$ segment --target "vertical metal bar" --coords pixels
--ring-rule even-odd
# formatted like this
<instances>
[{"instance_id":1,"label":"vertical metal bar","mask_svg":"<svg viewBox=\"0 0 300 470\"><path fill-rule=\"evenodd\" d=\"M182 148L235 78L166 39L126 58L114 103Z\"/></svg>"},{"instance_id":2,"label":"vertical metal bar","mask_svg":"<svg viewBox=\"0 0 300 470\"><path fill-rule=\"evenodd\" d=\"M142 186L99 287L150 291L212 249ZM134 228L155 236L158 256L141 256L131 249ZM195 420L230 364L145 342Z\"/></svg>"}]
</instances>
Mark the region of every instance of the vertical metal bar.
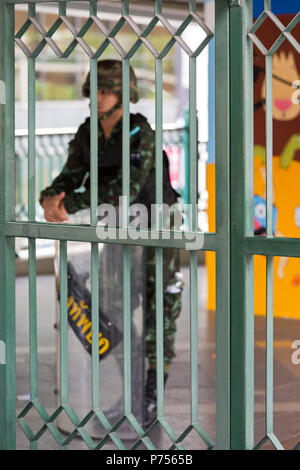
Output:
<instances>
[{"instance_id":1,"label":"vertical metal bar","mask_svg":"<svg viewBox=\"0 0 300 470\"><path fill-rule=\"evenodd\" d=\"M235 181L231 188L231 317L231 448L236 449L252 449L254 436L254 325L253 302L253 256L246 256L243 251L242 246L245 235L253 235L253 47L247 36L247 31L252 23L252 1L245 2L240 6L231 8L230 13L231 84L231 181Z\"/></svg>"},{"instance_id":2,"label":"vertical metal bar","mask_svg":"<svg viewBox=\"0 0 300 470\"><path fill-rule=\"evenodd\" d=\"M266 434L273 433L273 256L266 256L266 283L267 281L266 290Z\"/></svg>"},{"instance_id":3,"label":"vertical metal bar","mask_svg":"<svg viewBox=\"0 0 300 470\"><path fill-rule=\"evenodd\" d=\"M35 221L36 188L36 160L35 156L36 150L35 140L36 118L36 94L35 90L36 86L35 73L35 58L28 58L28 221ZM35 17L36 13L35 4L29 4L28 9L29 17Z\"/></svg>"},{"instance_id":4,"label":"vertical metal bar","mask_svg":"<svg viewBox=\"0 0 300 470\"><path fill-rule=\"evenodd\" d=\"M131 252L130 247L124 246L123 249L123 294L124 316L124 411L125 415L131 412L131 308L130 310L131 302Z\"/></svg>"},{"instance_id":5,"label":"vertical metal bar","mask_svg":"<svg viewBox=\"0 0 300 470\"><path fill-rule=\"evenodd\" d=\"M163 202L162 170L163 135L162 129L163 125L163 109L162 105L163 101L163 63L161 58L156 59L155 80L155 146L156 162L155 166L156 170L156 203L160 206ZM162 217L162 212L160 207L158 207L158 217L156 218L157 224L157 229L162 229L163 224Z\"/></svg>"},{"instance_id":6,"label":"vertical metal bar","mask_svg":"<svg viewBox=\"0 0 300 470\"><path fill-rule=\"evenodd\" d=\"M197 231L198 224L197 215L198 183L198 156L197 121L197 111L196 80L197 74L195 57L190 57L189 62L189 154L190 191L190 200L189 223L189 227L191 231ZM190 351L191 383L191 423L195 424L199 421L198 414L199 408L198 383L199 379L198 368L198 269L197 250L190 252L190 316L190 327L191 347Z\"/></svg>"},{"instance_id":7,"label":"vertical metal bar","mask_svg":"<svg viewBox=\"0 0 300 470\"><path fill-rule=\"evenodd\" d=\"M91 225L97 225L98 189L98 107L97 100L98 102L97 81L98 83L97 76L98 73L97 68L97 59L91 59L90 64L90 95L91 123L91 127L90 146L91 150L90 155L90 176L91 180L90 191L90 211Z\"/></svg>"},{"instance_id":8,"label":"vertical metal bar","mask_svg":"<svg viewBox=\"0 0 300 470\"><path fill-rule=\"evenodd\" d=\"M60 1L59 4L59 16L66 16L66 3L68 2L64 1Z\"/></svg>"},{"instance_id":9,"label":"vertical metal bar","mask_svg":"<svg viewBox=\"0 0 300 470\"><path fill-rule=\"evenodd\" d=\"M36 187L36 139L35 135L36 123L36 90L35 67L35 58L29 58L28 61L28 178L27 182L28 186L28 221L35 221ZM29 246L29 328L30 350L30 395L32 400L38 398L38 365L37 324L36 286L36 242L33 238L28 240ZM29 17L35 17L36 13L35 4L30 4L28 8ZM37 442L30 442L30 450L37 450Z\"/></svg>"},{"instance_id":10,"label":"vertical metal bar","mask_svg":"<svg viewBox=\"0 0 300 470\"><path fill-rule=\"evenodd\" d=\"M196 84L197 68L196 57L190 57L189 62L189 115L190 119L189 126L189 141L190 149L189 153L190 171L190 201L191 205L189 226L191 231L196 231L198 226L198 185L198 142L197 119L197 107Z\"/></svg>"},{"instance_id":11,"label":"vertical metal bar","mask_svg":"<svg viewBox=\"0 0 300 470\"><path fill-rule=\"evenodd\" d=\"M22 196L21 198L22 192L22 187L20 173L21 175L21 160L20 156L16 154L16 207L18 207L18 209L21 213L22 203Z\"/></svg>"},{"instance_id":12,"label":"vertical metal bar","mask_svg":"<svg viewBox=\"0 0 300 470\"><path fill-rule=\"evenodd\" d=\"M99 264L98 243L91 243L91 278L92 282L91 287L91 302L92 324L92 405L93 409L100 407L99 398Z\"/></svg>"},{"instance_id":13,"label":"vertical metal bar","mask_svg":"<svg viewBox=\"0 0 300 470\"><path fill-rule=\"evenodd\" d=\"M273 237L273 114L273 107L272 84L272 56L266 56L266 81L265 79L266 87L266 203L267 209L266 213L267 227L267 237Z\"/></svg>"},{"instance_id":14,"label":"vertical metal bar","mask_svg":"<svg viewBox=\"0 0 300 470\"><path fill-rule=\"evenodd\" d=\"M68 322L67 299L67 241L60 241L60 385L61 405L67 404L68 400Z\"/></svg>"},{"instance_id":15,"label":"vertical metal bar","mask_svg":"<svg viewBox=\"0 0 300 470\"><path fill-rule=\"evenodd\" d=\"M29 331L30 353L30 399L34 400L38 398L38 343L37 320L37 307L36 284L36 239L28 239L29 247L28 245L29 253ZM37 450L37 442L30 442L30 450Z\"/></svg>"},{"instance_id":16,"label":"vertical metal bar","mask_svg":"<svg viewBox=\"0 0 300 470\"><path fill-rule=\"evenodd\" d=\"M163 65L162 58L156 58L155 67L155 158L155 180L156 184L155 188L156 200L156 229L161 230L163 226L163 173L162 159L163 153ZM156 359L157 403L157 415L159 419L164 416L164 329L163 306L163 248L155 248L156 286ZM155 5L157 14L161 11L161 2L156 2Z\"/></svg>"},{"instance_id":17,"label":"vertical metal bar","mask_svg":"<svg viewBox=\"0 0 300 470\"><path fill-rule=\"evenodd\" d=\"M6 220L15 220L15 90L14 77L15 57L14 30L15 26L14 17L14 6L3 6L5 12L0 16L3 20L3 30L5 47L2 48L4 57L3 72L6 93L5 102L3 109L3 114L5 105L5 113L3 142L4 148L4 153L3 157L4 163L4 175L5 179L4 192L4 216Z\"/></svg>"},{"instance_id":18,"label":"vertical metal bar","mask_svg":"<svg viewBox=\"0 0 300 470\"><path fill-rule=\"evenodd\" d=\"M99 256L97 243L91 243L91 302L92 324L92 405L93 409L99 408L100 404L99 373ZM90 72L91 82L90 86L91 92L91 159L90 166L91 170L90 174L91 180L91 225L97 225L98 219L97 213L98 201L98 124L98 72L97 59L91 59L91 68ZM97 15L97 2L93 1L90 4L90 15Z\"/></svg>"},{"instance_id":19,"label":"vertical metal bar","mask_svg":"<svg viewBox=\"0 0 300 470\"><path fill-rule=\"evenodd\" d=\"M23 213L23 219L28 217L28 196L27 185L24 189L24 184L27 184L26 179L28 172L28 168L27 155L26 153L25 158L22 159L21 168L21 183L22 193ZM23 180L23 184L22 183Z\"/></svg>"},{"instance_id":20,"label":"vertical metal bar","mask_svg":"<svg viewBox=\"0 0 300 470\"><path fill-rule=\"evenodd\" d=\"M48 154L47 150L47 146L46 148L47 156L47 162L49 166L48 170L47 174L48 172L47 178L48 176L48 180L47 184L50 185L52 180L53 175L54 167L53 155L49 152ZM48 146L49 144L49 151L51 147L52 144L53 146L53 138L49 137L49 141Z\"/></svg>"},{"instance_id":21,"label":"vertical metal bar","mask_svg":"<svg viewBox=\"0 0 300 470\"><path fill-rule=\"evenodd\" d=\"M38 175L37 190L39 195L45 186L44 185L44 172L45 167L44 162L45 164L45 159L44 155L38 155L37 157Z\"/></svg>"},{"instance_id":22,"label":"vertical metal bar","mask_svg":"<svg viewBox=\"0 0 300 470\"><path fill-rule=\"evenodd\" d=\"M97 215L98 199L98 66L96 58L92 58L90 62L90 106L91 116L90 120L91 124L90 137L90 176L91 180L90 189L90 213L91 225L97 225L98 219ZM97 15L97 2L93 1L90 1L90 15Z\"/></svg>"},{"instance_id":23,"label":"vertical metal bar","mask_svg":"<svg viewBox=\"0 0 300 470\"><path fill-rule=\"evenodd\" d=\"M129 15L129 0L123 0L122 3L122 15L124 16Z\"/></svg>"},{"instance_id":24,"label":"vertical metal bar","mask_svg":"<svg viewBox=\"0 0 300 470\"><path fill-rule=\"evenodd\" d=\"M38 394L37 371L37 346L38 348L37 339L37 316L36 293L36 248L35 239L28 239L29 247L28 245L29 251L29 329L30 351L30 396L31 400L37 399Z\"/></svg>"},{"instance_id":25,"label":"vertical metal bar","mask_svg":"<svg viewBox=\"0 0 300 470\"><path fill-rule=\"evenodd\" d=\"M199 385L198 360L198 266L197 251L191 251L190 254L190 326L190 336L191 340L190 355L191 383L191 423L194 424L198 423L199 417L199 398L198 389Z\"/></svg>"},{"instance_id":26,"label":"vertical metal bar","mask_svg":"<svg viewBox=\"0 0 300 470\"><path fill-rule=\"evenodd\" d=\"M189 8L191 13L195 13L196 11L196 0L190 0L189 3Z\"/></svg>"},{"instance_id":27,"label":"vertical metal bar","mask_svg":"<svg viewBox=\"0 0 300 470\"><path fill-rule=\"evenodd\" d=\"M123 118L122 123L122 184L123 208L122 221L123 227L128 227L129 219L130 189L130 144L129 140L130 126L130 64L129 59L123 59L122 70L122 76L123 80L122 87ZM131 412L131 295L131 251L130 246L123 246L123 294L124 316L124 410L126 415ZM123 2L123 13L128 11L129 6L129 2Z\"/></svg>"},{"instance_id":28,"label":"vertical metal bar","mask_svg":"<svg viewBox=\"0 0 300 470\"><path fill-rule=\"evenodd\" d=\"M273 432L273 257L267 255L266 260L266 434ZM272 87L272 56L266 56L266 81L265 79L266 87L266 203L267 209L266 213L267 227L267 237L273 237L273 164L273 118L272 114L273 110ZM264 5L265 9L271 10L271 0L265 0Z\"/></svg>"},{"instance_id":29,"label":"vertical metal bar","mask_svg":"<svg viewBox=\"0 0 300 470\"><path fill-rule=\"evenodd\" d=\"M156 0L155 3L155 14L161 14L162 12L162 0Z\"/></svg>"},{"instance_id":30,"label":"vertical metal bar","mask_svg":"<svg viewBox=\"0 0 300 470\"><path fill-rule=\"evenodd\" d=\"M273 433L273 328L273 256L267 256L266 259L266 434ZM273 56L266 56L266 81L265 79L266 87L266 199L267 211L266 215L267 219L267 238L273 238L273 105L272 74ZM264 6L265 10L271 10L271 0L264 0Z\"/></svg>"},{"instance_id":31,"label":"vertical metal bar","mask_svg":"<svg viewBox=\"0 0 300 470\"><path fill-rule=\"evenodd\" d=\"M231 64L230 68L231 102L231 183L231 213L231 449L252 449L254 441L254 328L253 283L253 255L245 255L243 248L243 242L246 235L253 235L253 44L247 37L247 33L253 21L253 15L252 0L242 2L240 6L230 8L230 44Z\"/></svg>"},{"instance_id":32,"label":"vertical metal bar","mask_svg":"<svg viewBox=\"0 0 300 470\"><path fill-rule=\"evenodd\" d=\"M270 10L271 12L271 0L264 0L264 9L266 10Z\"/></svg>"},{"instance_id":33,"label":"vertical metal bar","mask_svg":"<svg viewBox=\"0 0 300 470\"><path fill-rule=\"evenodd\" d=\"M184 164L185 172L185 179L184 198L184 204L188 206L190 203L190 191L189 184L190 186L189 154L189 114L190 113L186 112L185 117L185 127L183 136L184 158L185 166Z\"/></svg>"},{"instance_id":34,"label":"vertical metal bar","mask_svg":"<svg viewBox=\"0 0 300 470\"><path fill-rule=\"evenodd\" d=\"M3 83L4 94L0 100L0 186L1 190L0 205L0 320L1 327L0 332L1 349L5 351L4 357L1 357L0 364L0 449L11 450L16 449L16 373L15 340L15 239L4 237L4 226L7 220L14 220L15 214L15 176L14 157L15 153L14 146L14 123L15 119L14 110L15 89L14 84L14 65L15 60L14 43L14 5L8 5L1 1L0 10L0 36L1 44L6 46L0 48L0 79Z\"/></svg>"},{"instance_id":35,"label":"vertical metal bar","mask_svg":"<svg viewBox=\"0 0 300 470\"><path fill-rule=\"evenodd\" d=\"M15 450L16 446L16 358L15 343L16 339L15 320L15 243L14 238L3 237L1 229L1 237L0 256L2 261L0 267L1 297L1 315L0 313L1 325L0 340L4 346L5 352L5 357L1 358L0 369L0 379L1 383L0 392L1 399L0 414L0 449L5 450Z\"/></svg>"},{"instance_id":36,"label":"vertical metal bar","mask_svg":"<svg viewBox=\"0 0 300 470\"><path fill-rule=\"evenodd\" d=\"M230 76L229 65L230 61L229 38L229 11L227 2L217 2L215 12L215 94L217 106L215 111L216 147L216 231L218 238L218 244L216 252L216 374L216 449L230 449L230 160Z\"/></svg>"},{"instance_id":37,"label":"vertical metal bar","mask_svg":"<svg viewBox=\"0 0 300 470\"><path fill-rule=\"evenodd\" d=\"M123 97L122 101L123 107L123 116L122 127L123 131L122 138L122 146L123 150L122 159L122 184L123 206L123 215L122 219L124 227L128 226L129 218L130 190L130 142L129 138L130 130L130 63L129 59L123 59L122 69L123 83Z\"/></svg>"},{"instance_id":38,"label":"vertical metal bar","mask_svg":"<svg viewBox=\"0 0 300 470\"><path fill-rule=\"evenodd\" d=\"M163 226L163 167L162 163L163 153L163 63L161 58L156 58L155 61L155 149L155 191L156 213L155 223L157 230L161 230ZM163 305L163 248L155 248L155 270L156 274L155 279L156 317L156 376L157 398L157 417L161 419L164 415L164 328ZM155 14L162 14L162 0L155 0Z\"/></svg>"}]
</instances>

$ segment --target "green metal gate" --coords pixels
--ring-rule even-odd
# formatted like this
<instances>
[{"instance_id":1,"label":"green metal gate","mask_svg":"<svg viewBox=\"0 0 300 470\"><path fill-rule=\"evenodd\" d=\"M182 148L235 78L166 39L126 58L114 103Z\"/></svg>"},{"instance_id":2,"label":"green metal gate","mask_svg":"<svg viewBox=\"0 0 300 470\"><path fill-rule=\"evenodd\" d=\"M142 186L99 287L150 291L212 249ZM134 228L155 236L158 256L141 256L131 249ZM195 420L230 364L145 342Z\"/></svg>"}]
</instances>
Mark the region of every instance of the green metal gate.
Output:
<instances>
[{"instance_id":1,"label":"green metal gate","mask_svg":"<svg viewBox=\"0 0 300 470\"><path fill-rule=\"evenodd\" d=\"M92 301L92 322L97 325L98 311L98 242L108 242L97 226L97 62L107 45L114 44L123 61L123 195L129 200L130 189L129 142L129 61L141 44L145 44L154 56L156 63L156 201L159 206L162 202L162 130L163 122L162 99L162 60L177 41L189 56L190 176L190 197L189 230L167 239L159 218L154 235L132 239L128 226L128 214L126 206L121 237L109 242L123 244L124 280L124 405L124 419L128 420L139 436L134 448L143 443L149 450L154 447L147 430L143 430L131 412L130 297L130 251L132 245L154 246L156 250L157 360L158 421L172 441L172 448L184 449L183 440L192 430L196 431L210 449L215 445L199 423L198 370L198 326L197 251L202 250L216 252L217 319L216 324L216 449L252 449L254 445L254 418L253 254L267 255L267 294L268 304L267 353L267 419L266 436L280 446L273 433L272 416L272 262L274 255L300 256L298 240L274 239L272 235L272 191L270 181L272 173L271 112L272 54L299 20L299 14L293 25L282 30L278 44L267 53L267 106L268 110L267 183L268 230L266 238L253 237L253 177L252 76L253 72L252 39L256 29L266 16L270 16L270 1L265 1L266 11L253 28L251 0L216 0L215 31L216 66L216 233L197 233L197 145L196 92L197 86L196 59L213 35L196 12L196 0L187 0L189 14L178 29L173 28L162 13L163 0L154 0L155 14L146 29L141 32L130 16L130 0L122 0L122 16L99 49L94 53L84 43L83 36L92 23L102 26L97 17L97 2L89 0L90 17L79 32L70 30L75 39L63 54L51 38L65 19L67 2L59 0L59 16L47 33L36 19L36 4L44 1L28 0L28 20L15 35L14 28L14 7L25 0L2 0L0 15L1 52L0 61L0 77L3 93L0 98L1 159L0 164L1 191L0 204L1 239L0 252L1 293L0 330L1 348L6 350L0 365L0 446L4 449L14 449L16 445L16 421L20 424L30 443L31 449L35 449L42 434L48 429L63 450L78 432L89 448L100 449L109 437L120 450L125 447L118 435L118 425L111 426L99 406L98 325L93 328L92 365L93 369L92 410L81 422L68 402L67 306L67 240L91 243ZM73 226L35 222L35 59L47 43L59 57L66 58L79 43L90 57L91 86L91 226ZM164 417L163 362L163 248L170 247L189 248L190 261L191 369L191 405L189 426L178 436ZM50 417L39 399L37 373L36 246L36 238L60 240L61 368L61 405ZM31 380L30 400L16 420L16 385L15 303L14 299L15 277L15 237L26 237L29 241L30 362ZM15 222L14 111L14 42L19 44L28 58L28 222ZM206 39L193 52L180 37L191 21L196 21L206 33ZM170 33L172 38L160 53L146 39L159 20ZM139 37L127 54L114 37L126 21ZM107 436L96 446L83 427L94 415L98 418L107 431ZM24 48L22 37L32 23L42 35L42 41L33 53ZM54 422L60 412L66 413L74 425L74 433L67 437L61 435ZM45 424L36 434L30 429L25 416L34 407Z\"/></svg>"}]
</instances>

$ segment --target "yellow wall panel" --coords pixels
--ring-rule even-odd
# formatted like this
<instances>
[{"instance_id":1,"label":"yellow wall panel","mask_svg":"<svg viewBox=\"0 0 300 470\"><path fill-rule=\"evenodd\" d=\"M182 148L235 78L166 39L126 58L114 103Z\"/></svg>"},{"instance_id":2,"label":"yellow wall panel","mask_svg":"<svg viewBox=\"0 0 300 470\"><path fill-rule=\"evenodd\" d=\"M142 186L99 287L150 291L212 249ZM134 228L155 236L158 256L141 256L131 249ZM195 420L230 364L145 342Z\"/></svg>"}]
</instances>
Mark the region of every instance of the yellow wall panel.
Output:
<instances>
[{"instance_id":1,"label":"yellow wall panel","mask_svg":"<svg viewBox=\"0 0 300 470\"><path fill-rule=\"evenodd\" d=\"M277 221L274 236L295 237L300 238L300 162L293 160L287 168L282 166L278 157L273 157L274 205L277 211ZM274 316L279 317L284 317L300 319L300 259L294 258L274 257ZM254 303L255 315L265 315L266 289L265 256L255 256L254 263L254 272L255 276L254 287ZM208 214L209 226L209 231L215 231L215 163L207 165ZM215 288L215 253L206 253L206 264L208 283L207 309L215 310L216 297ZM265 199L265 165L260 157L254 156L254 194Z\"/></svg>"}]
</instances>

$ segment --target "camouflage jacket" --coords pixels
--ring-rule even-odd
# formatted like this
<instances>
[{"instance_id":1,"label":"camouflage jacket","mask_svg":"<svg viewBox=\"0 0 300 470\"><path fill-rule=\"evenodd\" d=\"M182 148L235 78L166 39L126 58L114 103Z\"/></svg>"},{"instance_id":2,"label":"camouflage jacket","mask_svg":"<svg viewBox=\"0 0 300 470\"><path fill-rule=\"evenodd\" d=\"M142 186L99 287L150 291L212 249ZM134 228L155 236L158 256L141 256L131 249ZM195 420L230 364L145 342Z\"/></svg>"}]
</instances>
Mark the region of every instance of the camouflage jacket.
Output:
<instances>
[{"instance_id":1,"label":"camouflage jacket","mask_svg":"<svg viewBox=\"0 0 300 470\"><path fill-rule=\"evenodd\" d=\"M51 185L42 191L40 197L40 204L46 196L58 194L63 191L67 194L63 202L68 213L74 213L80 210L90 207L90 180L89 176L90 166L90 117L80 126L74 138L69 144L68 159L61 172L54 180ZM130 127L132 134L130 141L130 204L138 202L145 204L148 209L155 203L155 134L144 116L140 114L130 114ZM105 203L117 205L122 194L122 118L114 128L109 138L105 140L100 122L98 128L98 166L99 170L98 185L98 205ZM170 183L168 159L164 151L163 158L163 202L170 205L174 204L177 200L178 195L172 188ZM78 191L83 185L84 190Z\"/></svg>"}]
</instances>

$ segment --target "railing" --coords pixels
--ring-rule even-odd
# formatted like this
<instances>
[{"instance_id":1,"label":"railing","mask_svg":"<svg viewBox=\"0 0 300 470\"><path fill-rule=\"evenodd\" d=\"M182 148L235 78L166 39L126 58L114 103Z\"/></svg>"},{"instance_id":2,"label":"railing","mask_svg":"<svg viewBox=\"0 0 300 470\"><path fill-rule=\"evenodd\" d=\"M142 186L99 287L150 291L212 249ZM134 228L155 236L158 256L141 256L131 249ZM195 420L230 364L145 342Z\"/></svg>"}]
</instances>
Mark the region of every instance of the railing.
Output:
<instances>
[{"instance_id":1,"label":"railing","mask_svg":"<svg viewBox=\"0 0 300 470\"><path fill-rule=\"evenodd\" d=\"M36 193L37 197L43 189L51 184L62 168L67 159L68 151L68 144L76 132L77 128L61 128L57 129L40 129L36 130L36 164L37 169L36 180ZM183 204L189 204L189 170L188 172L189 159L188 120L186 119L185 125L177 128L176 125L169 125L165 126L163 134L164 140L164 147L169 158L170 166L170 173L172 184L181 196ZM16 220L27 220L28 216L27 185L28 175L28 134L27 130L17 130L15 134L16 174ZM54 254L54 242L39 240L37 248L37 257L52 257ZM18 256L23 259L28 259L28 240L19 238L16 242L16 251ZM36 204L36 216L37 220L43 221L43 210L37 199Z\"/></svg>"},{"instance_id":2,"label":"railing","mask_svg":"<svg viewBox=\"0 0 300 470\"><path fill-rule=\"evenodd\" d=\"M67 158L68 143L76 132L76 128L62 128L60 129L48 129L36 130L36 156L37 168L36 189L37 195L43 189L50 184L53 179L57 176ZM28 134L27 130L19 130L15 132L16 176L16 220L23 220L27 218L28 211L27 190L27 185L28 173L27 169L28 163ZM36 205L37 215L37 219L42 218L42 210L38 203Z\"/></svg>"}]
</instances>

